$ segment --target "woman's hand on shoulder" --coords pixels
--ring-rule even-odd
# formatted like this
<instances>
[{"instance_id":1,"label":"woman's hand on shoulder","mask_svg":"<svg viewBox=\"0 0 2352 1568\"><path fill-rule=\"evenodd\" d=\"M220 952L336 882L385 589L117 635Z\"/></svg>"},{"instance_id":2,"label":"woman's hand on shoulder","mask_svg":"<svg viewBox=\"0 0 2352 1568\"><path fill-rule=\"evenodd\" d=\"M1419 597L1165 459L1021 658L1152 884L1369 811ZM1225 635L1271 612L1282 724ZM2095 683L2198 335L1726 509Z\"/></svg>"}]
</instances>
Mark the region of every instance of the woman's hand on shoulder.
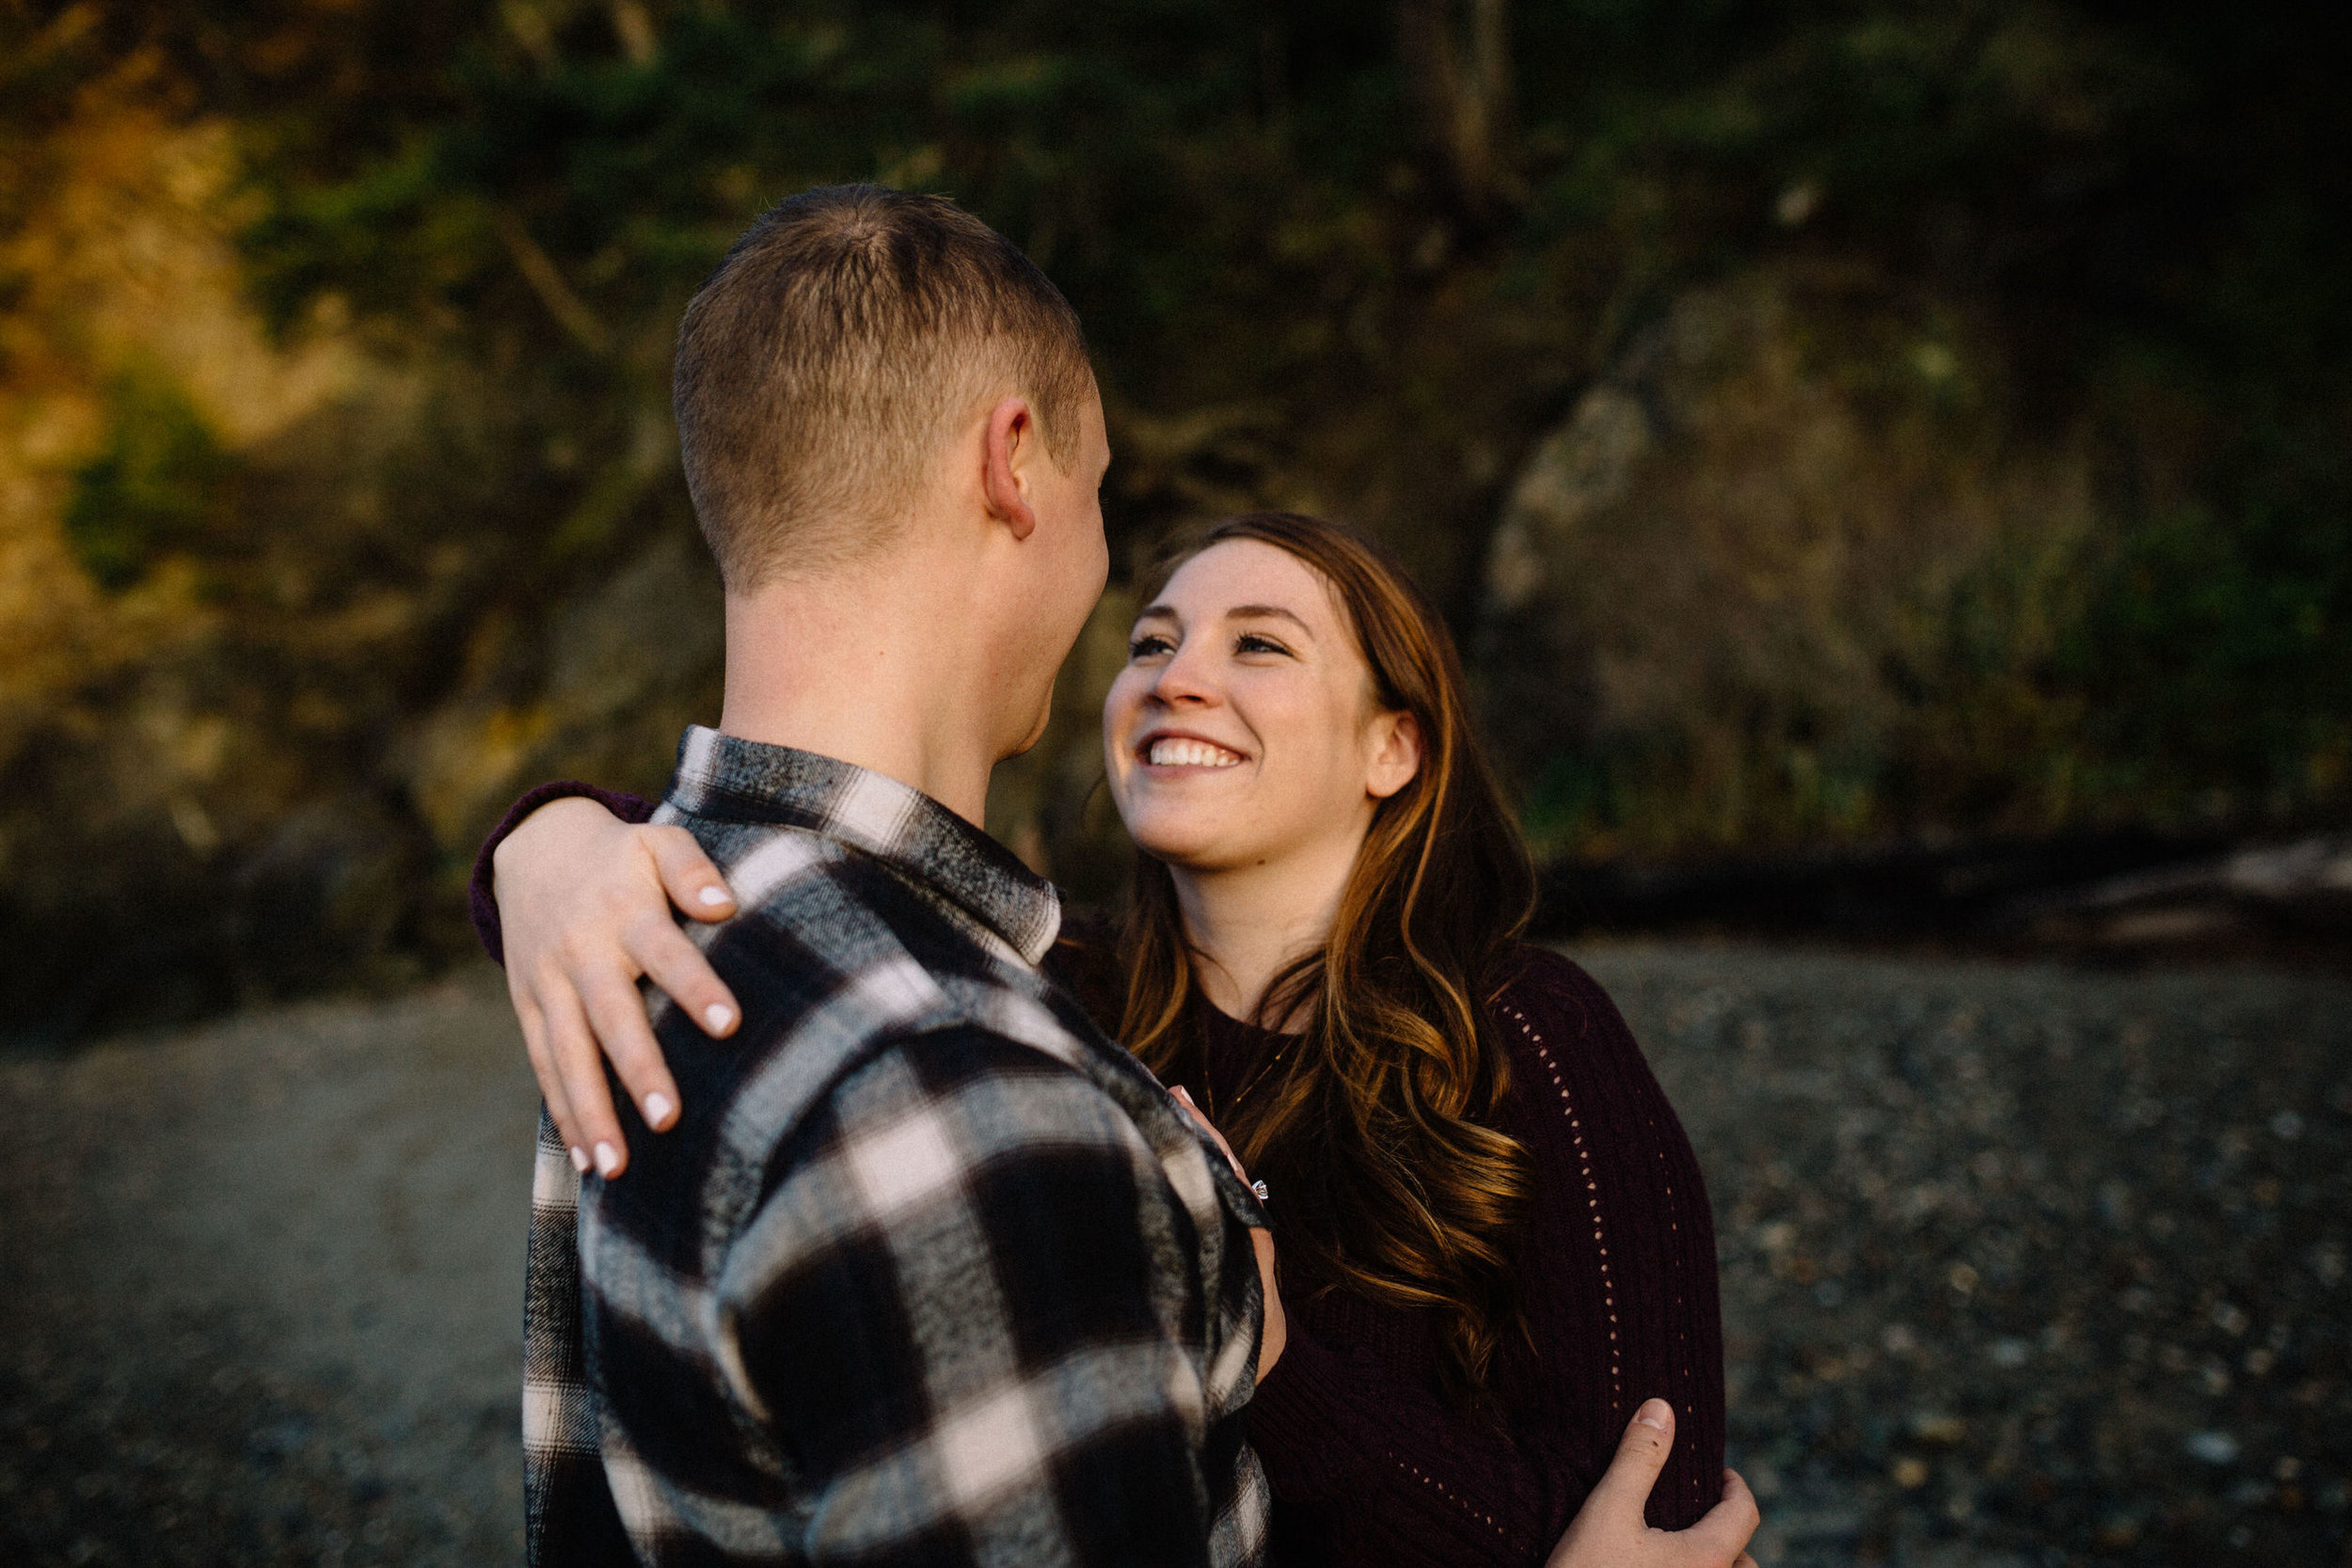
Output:
<instances>
[{"instance_id":1,"label":"woman's hand on shoulder","mask_svg":"<svg viewBox=\"0 0 2352 1568\"><path fill-rule=\"evenodd\" d=\"M493 852L494 890L503 934L509 990L548 1111L578 1168L612 1177L626 1167L628 1154L602 1066L607 1056L649 1127L661 1132L675 1122L681 1099L653 1035L636 980L646 975L714 1037L732 1033L741 1013L733 996L671 916L672 905L697 920L717 921L735 913L734 895L692 836L678 827L626 824L591 799L570 798L548 802L517 826Z\"/></svg>"},{"instance_id":2,"label":"woman's hand on shoulder","mask_svg":"<svg viewBox=\"0 0 2352 1568\"><path fill-rule=\"evenodd\" d=\"M1677 1532L1649 1528L1645 1519L1645 1505L1672 1448L1675 1417L1668 1402L1653 1399L1645 1402L1629 1425L1613 1459L1547 1561L1546 1568L1756 1568L1745 1548L1761 1520L1746 1483L1733 1471L1725 1470L1722 1500L1694 1525Z\"/></svg>"}]
</instances>

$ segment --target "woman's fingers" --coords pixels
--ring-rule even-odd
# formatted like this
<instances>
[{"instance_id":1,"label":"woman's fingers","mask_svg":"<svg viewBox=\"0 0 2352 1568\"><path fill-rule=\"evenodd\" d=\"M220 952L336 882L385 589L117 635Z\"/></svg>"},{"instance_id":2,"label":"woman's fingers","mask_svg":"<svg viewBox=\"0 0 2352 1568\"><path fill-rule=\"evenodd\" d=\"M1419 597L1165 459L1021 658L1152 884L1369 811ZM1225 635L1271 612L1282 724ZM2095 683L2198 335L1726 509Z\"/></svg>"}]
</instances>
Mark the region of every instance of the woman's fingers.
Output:
<instances>
[{"instance_id":1,"label":"woman's fingers","mask_svg":"<svg viewBox=\"0 0 2352 1568\"><path fill-rule=\"evenodd\" d=\"M649 1022L643 994L633 978L606 962L576 969L571 976L603 1052L649 1128L664 1132L676 1118L680 1097ZM581 1065L580 1072L594 1072L599 1086L605 1083L600 1064ZM580 1090L567 1081L566 1092L580 1099Z\"/></svg>"},{"instance_id":2,"label":"woman's fingers","mask_svg":"<svg viewBox=\"0 0 2352 1568\"><path fill-rule=\"evenodd\" d=\"M658 1132L675 1125L682 1100L647 1020L639 976L649 976L711 1036L730 1035L739 1022L740 1007L702 954L675 924L671 905L700 920L725 918L738 907L721 875L691 835L676 827L622 824L591 800L563 800L540 808L494 851L494 888L503 925L512 988L537 1077L558 1132L591 1168L612 1177L626 1167L628 1153L605 1070L606 1057L649 1128Z\"/></svg>"},{"instance_id":3,"label":"woman's fingers","mask_svg":"<svg viewBox=\"0 0 2352 1568\"><path fill-rule=\"evenodd\" d=\"M686 830L674 826L653 826L644 829L644 841L652 853L664 889L676 909L702 922L723 920L736 911L736 901L724 879L696 840Z\"/></svg>"},{"instance_id":4,"label":"woman's fingers","mask_svg":"<svg viewBox=\"0 0 2352 1568\"><path fill-rule=\"evenodd\" d=\"M545 1019L529 988L518 976L509 975L510 1000L515 1008L525 1040L527 1055L541 1090L546 1108L577 1167L585 1170L589 1163L585 1145L571 1114L559 1073L554 1069Z\"/></svg>"},{"instance_id":5,"label":"woman's fingers","mask_svg":"<svg viewBox=\"0 0 2352 1568\"><path fill-rule=\"evenodd\" d=\"M1735 1568L1753 1561L1744 1549L1759 1526L1760 1515L1754 1498L1741 1477L1727 1469L1722 1500L1691 1528L1666 1537L1677 1549L1671 1568Z\"/></svg>"},{"instance_id":6,"label":"woman's fingers","mask_svg":"<svg viewBox=\"0 0 2352 1568\"><path fill-rule=\"evenodd\" d=\"M1287 1317L1279 1291L1275 1244L1268 1229L1253 1227L1249 1232L1261 1275L1263 1298L1262 1332L1257 1374L1261 1381L1272 1370L1287 1347Z\"/></svg>"},{"instance_id":7,"label":"woman's fingers","mask_svg":"<svg viewBox=\"0 0 2352 1568\"><path fill-rule=\"evenodd\" d=\"M1737 1473L1726 1469L1722 1500L1693 1526L1675 1533L1649 1528L1644 1517L1646 1501L1673 1447L1676 1415L1665 1400L1650 1399L1642 1405L1628 1427L1613 1461L1549 1560L1548 1568L1754 1568L1745 1549L1760 1520L1753 1497Z\"/></svg>"},{"instance_id":8,"label":"woman's fingers","mask_svg":"<svg viewBox=\"0 0 2352 1568\"><path fill-rule=\"evenodd\" d=\"M1287 1321L1279 1293L1275 1244L1269 1230L1253 1226L1250 1234L1261 1274L1264 1308L1257 1375L1263 1379L1279 1359L1287 1341ZM1222 1151L1238 1180L1246 1186L1250 1185L1247 1172L1221 1132L1208 1120L1184 1088L1179 1085L1168 1091Z\"/></svg>"},{"instance_id":9,"label":"woman's fingers","mask_svg":"<svg viewBox=\"0 0 2352 1568\"><path fill-rule=\"evenodd\" d=\"M1639 1523L1655 1482L1672 1449L1676 1426L1674 1410L1667 1401L1652 1398L1641 1404L1627 1427L1613 1459L1588 1498L1587 1509L1597 1505Z\"/></svg>"},{"instance_id":10,"label":"woman's fingers","mask_svg":"<svg viewBox=\"0 0 2352 1568\"><path fill-rule=\"evenodd\" d=\"M1249 1178L1226 1138L1202 1113L1184 1086L1176 1085L1169 1091L1222 1151L1235 1174L1247 1186L1249 1181Z\"/></svg>"},{"instance_id":11,"label":"woman's fingers","mask_svg":"<svg viewBox=\"0 0 2352 1568\"><path fill-rule=\"evenodd\" d=\"M1673 1408L1664 1400L1649 1399L1643 1403L1625 1431L1614 1455L1549 1558L1546 1568L1703 1568L1694 1559L1686 1559L1679 1550L1690 1532L1673 1535L1648 1528L1645 1516L1646 1500L1672 1448L1675 1426ZM1728 1553L1710 1568L1726 1568Z\"/></svg>"},{"instance_id":12,"label":"woman's fingers","mask_svg":"<svg viewBox=\"0 0 2352 1568\"><path fill-rule=\"evenodd\" d=\"M626 1167L628 1149L612 1103L599 1047L582 1003L567 975L557 974L534 989L547 1023L548 1059L561 1094L568 1105L572 1132L565 1136L572 1148L584 1151L591 1167L605 1178L618 1175Z\"/></svg>"},{"instance_id":13,"label":"woman's fingers","mask_svg":"<svg viewBox=\"0 0 2352 1568\"><path fill-rule=\"evenodd\" d=\"M622 948L638 968L707 1035L723 1038L732 1033L740 1020L740 1010L729 989L720 980L705 956L675 924L664 916L645 914L633 918L622 932Z\"/></svg>"},{"instance_id":14,"label":"woman's fingers","mask_svg":"<svg viewBox=\"0 0 2352 1568\"><path fill-rule=\"evenodd\" d=\"M1722 1500L1684 1534L1703 1555L1694 1560L1708 1565L1746 1558L1745 1548L1760 1524L1760 1513L1753 1494L1738 1472L1726 1469Z\"/></svg>"}]
</instances>

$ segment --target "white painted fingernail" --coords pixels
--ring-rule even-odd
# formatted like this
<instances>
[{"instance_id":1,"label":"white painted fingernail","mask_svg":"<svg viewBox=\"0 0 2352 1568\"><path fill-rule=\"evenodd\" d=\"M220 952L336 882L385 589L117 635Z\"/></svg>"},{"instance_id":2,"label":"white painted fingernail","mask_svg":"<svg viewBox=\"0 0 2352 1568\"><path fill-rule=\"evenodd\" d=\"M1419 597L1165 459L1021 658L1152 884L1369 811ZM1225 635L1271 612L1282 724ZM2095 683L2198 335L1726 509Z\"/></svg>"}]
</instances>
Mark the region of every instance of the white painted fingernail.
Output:
<instances>
[{"instance_id":1,"label":"white painted fingernail","mask_svg":"<svg viewBox=\"0 0 2352 1568\"><path fill-rule=\"evenodd\" d=\"M660 1127L667 1120L673 1110L673 1103L666 1095L657 1091L647 1095L644 1101L644 1116L650 1126Z\"/></svg>"},{"instance_id":2,"label":"white painted fingernail","mask_svg":"<svg viewBox=\"0 0 2352 1568\"><path fill-rule=\"evenodd\" d=\"M586 1150L575 1146L568 1148L569 1157L577 1171L583 1174L589 1169L590 1160Z\"/></svg>"},{"instance_id":3,"label":"white painted fingernail","mask_svg":"<svg viewBox=\"0 0 2352 1568\"><path fill-rule=\"evenodd\" d=\"M609 1178L619 1165L620 1160L618 1153L609 1143L598 1142L595 1149L595 1164L599 1175Z\"/></svg>"},{"instance_id":4,"label":"white painted fingernail","mask_svg":"<svg viewBox=\"0 0 2352 1568\"><path fill-rule=\"evenodd\" d=\"M704 1016L710 1030L715 1032L726 1029L733 1022L734 1015L733 1010L723 1005L712 1004L705 1009Z\"/></svg>"},{"instance_id":5,"label":"white painted fingernail","mask_svg":"<svg viewBox=\"0 0 2352 1568\"><path fill-rule=\"evenodd\" d=\"M697 895L699 902L707 907L714 907L733 902L730 891L722 886L712 885L704 887Z\"/></svg>"}]
</instances>

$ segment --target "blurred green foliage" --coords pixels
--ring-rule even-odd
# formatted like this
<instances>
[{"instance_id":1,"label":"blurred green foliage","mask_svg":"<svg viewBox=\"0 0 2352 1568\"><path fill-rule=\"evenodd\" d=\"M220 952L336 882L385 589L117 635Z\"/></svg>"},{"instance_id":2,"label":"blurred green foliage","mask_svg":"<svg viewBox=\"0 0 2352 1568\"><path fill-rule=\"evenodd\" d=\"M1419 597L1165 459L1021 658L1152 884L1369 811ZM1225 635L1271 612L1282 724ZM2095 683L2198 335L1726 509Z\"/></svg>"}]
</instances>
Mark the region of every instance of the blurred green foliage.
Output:
<instances>
[{"instance_id":1,"label":"blurred green foliage","mask_svg":"<svg viewBox=\"0 0 2352 1568\"><path fill-rule=\"evenodd\" d=\"M1780 252L1863 254L1908 285L1993 315L2005 372L1991 395L2021 441L2084 407L2105 411L2107 498L2124 524L2101 545L2076 626L2032 679L2080 706L2074 795L2098 812L2295 811L2341 795L2352 661L2352 552L2346 549L2348 122L2326 43L2298 10L2256 4L2222 19L2192 5L1573 0L1515 8L1510 139L1485 201L1465 200L1418 113L1389 8L1327 5L609 5L542 3L370 13L356 79L278 87L255 166L272 199L249 236L257 287L285 322L328 290L403 333L429 332L516 377L556 442L620 453L630 420L663 398L668 335L684 298L758 205L818 180L871 179L949 192L1015 237L1066 287L1089 323L1123 437L1116 526L1132 540L1199 511L1280 498L1350 510L1391 535L1467 626L1493 509L1530 438L1673 292ZM1658 778L1652 736L1557 757L1543 810ZM1897 781L1894 761L1850 758L1815 767L1820 789L1881 799ZM607 506L548 530L548 548L589 554L624 510ZM1884 827L1886 811L1826 815Z\"/></svg>"},{"instance_id":2,"label":"blurred green foliage","mask_svg":"<svg viewBox=\"0 0 2352 1568\"><path fill-rule=\"evenodd\" d=\"M606 586L691 537L666 423L670 340L688 295L762 206L818 181L868 180L950 194L1020 243L1065 289L1087 322L1113 420L1109 517L1122 574L1172 525L1269 502L1352 515L1395 544L1475 653L1490 617L1496 525L1532 452L1687 299L1756 277L1852 277L1789 318L1801 375L1933 491L2069 463L2088 476L2082 527L2011 523L1965 567L1869 610L1895 628L1842 690L1704 669L1640 722L1609 719L1605 649L1575 652L1549 676L1565 716L1511 756L1538 839L1562 852L2141 824L2244 827L2342 817L2352 796L2352 105L2340 86L2346 23L2266 0L2217 11L2182 0L1101 0L1089 6L919 0L180 0L72 6L0 6L0 150L31 157L82 84L138 66L164 113L235 126L249 293L288 346L340 332L425 388L414 427L367 433L363 506L221 445L168 387L126 376L66 502L65 533L94 578L119 588L168 551L230 558L241 657L311 719L251 721L322 756L302 789L357 788L451 877L502 792L532 770L599 767L612 783L658 782L672 709L613 693L578 700L562 644L617 602ZM1089 771L1081 735L1021 786L1058 872L1075 875ZM407 630L334 645L349 672L318 673L319 617L350 624L370 583L405 597ZM460 789L415 760L485 746L503 761ZM25 175L0 178L0 219L18 221ZM708 688L681 663L664 703ZM691 598L655 571L645 604ZM1681 505L1662 480L1628 505Z\"/></svg>"},{"instance_id":3,"label":"blurred green foliage","mask_svg":"<svg viewBox=\"0 0 2352 1568\"><path fill-rule=\"evenodd\" d=\"M150 367L119 375L110 391L105 445L77 470L62 520L66 537L87 571L104 588L122 589L137 581L163 551L215 541L233 525L235 465L184 391Z\"/></svg>"}]
</instances>

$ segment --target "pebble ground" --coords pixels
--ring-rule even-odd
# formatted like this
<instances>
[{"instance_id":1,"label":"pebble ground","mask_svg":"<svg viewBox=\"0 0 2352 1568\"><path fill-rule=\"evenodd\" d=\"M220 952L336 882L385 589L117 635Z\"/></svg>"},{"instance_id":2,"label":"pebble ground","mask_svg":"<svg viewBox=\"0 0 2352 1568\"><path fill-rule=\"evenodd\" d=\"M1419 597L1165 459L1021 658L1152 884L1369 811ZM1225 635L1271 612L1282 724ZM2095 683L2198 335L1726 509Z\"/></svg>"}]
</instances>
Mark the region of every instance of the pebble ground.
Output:
<instances>
[{"instance_id":1,"label":"pebble ground","mask_svg":"<svg viewBox=\"0 0 2352 1568\"><path fill-rule=\"evenodd\" d=\"M1581 955L1629 1015L1709 1172L1724 1288L1733 1459L1757 1490L1767 1520L1756 1550L1762 1563L2347 1562L2352 1418L2346 1336L2352 1328L2352 984L2246 972L2122 975L2029 966L1906 962L1729 948L1627 947Z\"/></svg>"},{"instance_id":2,"label":"pebble ground","mask_svg":"<svg viewBox=\"0 0 2352 1568\"><path fill-rule=\"evenodd\" d=\"M1772 1564L2352 1563L2352 982L2238 971L2126 975L1687 944L1581 950L1631 1018L1708 1168L1724 1262L1734 1453L1767 1512L1756 1555ZM512 1564L519 1561L519 1280L533 1099L496 979L473 973L401 1000L310 1004L53 1057L0 1057L0 1563L20 1564Z\"/></svg>"}]
</instances>

